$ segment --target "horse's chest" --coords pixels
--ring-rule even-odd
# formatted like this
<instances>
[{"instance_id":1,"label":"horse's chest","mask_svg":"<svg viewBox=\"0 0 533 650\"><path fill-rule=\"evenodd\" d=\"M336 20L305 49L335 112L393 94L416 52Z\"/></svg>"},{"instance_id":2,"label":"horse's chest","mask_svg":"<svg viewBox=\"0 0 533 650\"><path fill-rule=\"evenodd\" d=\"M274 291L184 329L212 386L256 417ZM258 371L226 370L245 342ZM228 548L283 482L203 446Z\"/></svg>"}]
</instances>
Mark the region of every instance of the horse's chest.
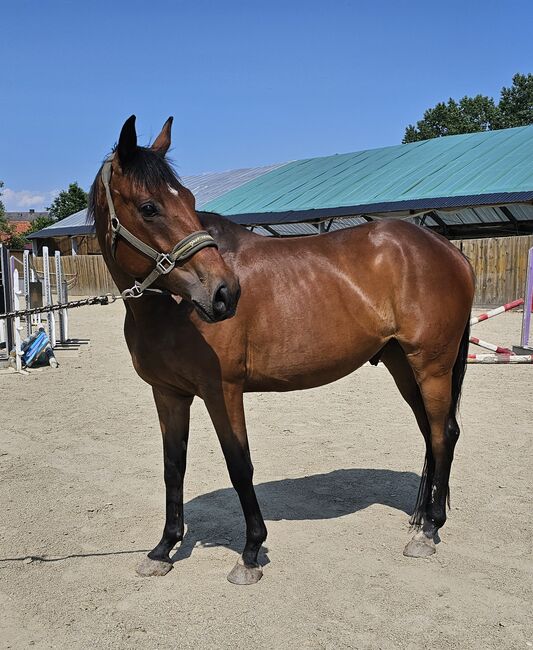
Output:
<instances>
[{"instance_id":1,"label":"horse's chest","mask_svg":"<svg viewBox=\"0 0 533 650\"><path fill-rule=\"evenodd\" d=\"M126 339L131 356L133 365L137 373L144 381L153 386L171 386L183 392L194 392L195 386L195 365L189 349L179 339L174 333L166 328L160 327L155 334L137 330L131 332L125 331Z\"/></svg>"},{"instance_id":2,"label":"horse's chest","mask_svg":"<svg viewBox=\"0 0 533 650\"><path fill-rule=\"evenodd\" d=\"M225 381L239 382L244 374L244 360L242 344L232 346L229 342L237 340L229 330L227 322L215 325L208 325L204 332L196 323L177 324L160 322L144 328L135 325L125 326L125 335L135 370L142 379L153 386L171 387L187 394L203 395L210 386Z\"/></svg>"}]
</instances>

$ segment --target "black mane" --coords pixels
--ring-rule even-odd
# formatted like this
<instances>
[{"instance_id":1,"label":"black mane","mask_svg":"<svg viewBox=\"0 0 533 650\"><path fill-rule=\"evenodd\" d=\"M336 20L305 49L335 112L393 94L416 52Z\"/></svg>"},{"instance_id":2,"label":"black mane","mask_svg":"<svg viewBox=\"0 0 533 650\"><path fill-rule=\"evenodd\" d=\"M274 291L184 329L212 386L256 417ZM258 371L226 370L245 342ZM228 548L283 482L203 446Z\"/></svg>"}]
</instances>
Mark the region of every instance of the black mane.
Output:
<instances>
[{"instance_id":1,"label":"black mane","mask_svg":"<svg viewBox=\"0 0 533 650\"><path fill-rule=\"evenodd\" d=\"M121 163L122 170L125 176L130 179L133 183L146 189L150 192L155 192L163 186L168 185L178 189L179 177L173 168L172 163L159 153L149 148L142 147L138 147L135 153L125 164ZM101 166L90 190L88 200L87 223L90 223L94 221L96 210L96 204L97 184L102 168ZM115 146L113 153L117 150Z\"/></svg>"}]
</instances>

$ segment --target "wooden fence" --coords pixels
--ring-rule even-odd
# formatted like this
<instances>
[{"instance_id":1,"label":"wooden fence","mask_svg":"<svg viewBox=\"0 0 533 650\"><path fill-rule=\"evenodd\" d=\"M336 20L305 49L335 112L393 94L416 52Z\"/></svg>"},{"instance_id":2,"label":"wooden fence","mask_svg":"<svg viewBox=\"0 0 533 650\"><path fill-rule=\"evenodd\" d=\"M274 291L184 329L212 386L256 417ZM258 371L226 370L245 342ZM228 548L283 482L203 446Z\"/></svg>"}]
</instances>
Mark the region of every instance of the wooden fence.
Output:
<instances>
[{"instance_id":1,"label":"wooden fence","mask_svg":"<svg viewBox=\"0 0 533 650\"><path fill-rule=\"evenodd\" d=\"M99 295L106 293L117 293L117 289L101 255L87 255L65 256L61 255L63 274L69 285L69 296ZM54 257L49 258L49 267L51 275L52 283L55 289L55 267ZM38 271L42 271L43 267L43 258L38 256L35 260L35 266Z\"/></svg>"},{"instance_id":2,"label":"wooden fence","mask_svg":"<svg viewBox=\"0 0 533 650\"><path fill-rule=\"evenodd\" d=\"M490 238L452 241L471 262L476 275L476 291L474 302L475 306L483 307L500 305L524 296L528 251L533 245L533 236L517 236L511 237Z\"/></svg>"},{"instance_id":3,"label":"wooden fence","mask_svg":"<svg viewBox=\"0 0 533 650\"><path fill-rule=\"evenodd\" d=\"M475 305L481 307L499 305L523 296L524 290L528 249L533 246L533 236L508 237L462 240L452 241L471 260L477 279ZM69 279L76 275L76 281L70 290L70 295L93 295L117 291L117 290L101 255L79 255L75 256L62 256L63 271ZM36 258L36 268L42 270L42 258ZM50 261L50 271L54 273L53 256Z\"/></svg>"}]
</instances>

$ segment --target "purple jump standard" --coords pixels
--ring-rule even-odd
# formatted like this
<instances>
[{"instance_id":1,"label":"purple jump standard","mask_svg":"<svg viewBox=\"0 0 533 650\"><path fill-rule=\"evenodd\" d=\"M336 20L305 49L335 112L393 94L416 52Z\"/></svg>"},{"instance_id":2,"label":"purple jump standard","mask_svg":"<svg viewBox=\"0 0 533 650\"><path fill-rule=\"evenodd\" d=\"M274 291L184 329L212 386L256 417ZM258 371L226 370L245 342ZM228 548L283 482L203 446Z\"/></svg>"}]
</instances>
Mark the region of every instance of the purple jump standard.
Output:
<instances>
[{"instance_id":1,"label":"purple jump standard","mask_svg":"<svg viewBox=\"0 0 533 650\"><path fill-rule=\"evenodd\" d=\"M524 300L524 308L522 324L521 341L520 347L516 346L512 348L518 354L526 354L532 351L530 338L531 316L533 297L533 247L529 249L526 282Z\"/></svg>"}]
</instances>

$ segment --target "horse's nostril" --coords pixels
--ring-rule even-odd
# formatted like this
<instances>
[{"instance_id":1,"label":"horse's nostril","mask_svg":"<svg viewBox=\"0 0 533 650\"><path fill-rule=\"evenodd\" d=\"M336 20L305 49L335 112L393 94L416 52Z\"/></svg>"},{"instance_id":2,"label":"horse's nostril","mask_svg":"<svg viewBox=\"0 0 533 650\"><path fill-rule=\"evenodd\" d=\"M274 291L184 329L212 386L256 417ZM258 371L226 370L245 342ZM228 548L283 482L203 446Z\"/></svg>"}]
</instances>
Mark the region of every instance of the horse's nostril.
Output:
<instances>
[{"instance_id":1,"label":"horse's nostril","mask_svg":"<svg viewBox=\"0 0 533 650\"><path fill-rule=\"evenodd\" d=\"M216 316L221 316L225 314L229 310L230 300L229 290L225 284L221 284L217 290L214 296L213 303L213 310Z\"/></svg>"},{"instance_id":2,"label":"horse's nostril","mask_svg":"<svg viewBox=\"0 0 533 650\"><path fill-rule=\"evenodd\" d=\"M215 295L215 300L218 301L223 302L227 304L229 300L229 292L227 286L223 283L218 289Z\"/></svg>"}]
</instances>

